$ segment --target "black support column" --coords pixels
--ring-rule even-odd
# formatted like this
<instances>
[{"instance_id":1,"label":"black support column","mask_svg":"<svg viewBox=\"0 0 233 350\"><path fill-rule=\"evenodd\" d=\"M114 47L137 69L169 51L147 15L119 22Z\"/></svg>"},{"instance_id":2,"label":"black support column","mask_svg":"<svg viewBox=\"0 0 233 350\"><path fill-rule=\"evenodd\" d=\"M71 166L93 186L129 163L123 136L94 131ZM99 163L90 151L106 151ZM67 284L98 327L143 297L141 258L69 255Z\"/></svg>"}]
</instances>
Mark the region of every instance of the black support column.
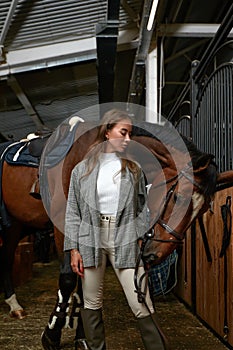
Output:
<instances>
[{"instance_id":1,"label":"black support column","mask_svg":"<svg viewBox=\"0 0 233 350\"><path fill-rule=\"evenodd\" d=\"M97 53L97 61L98 81L99 99L99 103L113 102L114 96L114 72L116 56L117 48L117 44L119 21L119 14L120 0L108 0L107 19L106 23L101 23L97 24L96 29Z\"/></svg>"}]
</instances>

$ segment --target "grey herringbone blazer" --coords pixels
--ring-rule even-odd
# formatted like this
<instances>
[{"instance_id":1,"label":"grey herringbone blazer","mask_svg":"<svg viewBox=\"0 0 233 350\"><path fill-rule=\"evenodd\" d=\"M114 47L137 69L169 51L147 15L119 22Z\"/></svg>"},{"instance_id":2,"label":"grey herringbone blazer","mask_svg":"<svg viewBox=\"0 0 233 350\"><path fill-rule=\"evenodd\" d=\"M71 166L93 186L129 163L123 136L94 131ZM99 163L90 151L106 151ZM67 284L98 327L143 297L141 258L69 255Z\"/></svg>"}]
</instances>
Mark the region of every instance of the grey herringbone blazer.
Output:
<instances>
[{"instance_id":1,"label":"grey herringbone blazer","mask_svg":"<svg viewBox=\"0 0 233 350\"><path fill-rule=\"evenodd\" d=\"M86 172L86 159L75 166L72 172L71 177L66 211L64 249L66 251L71 249L78 248L83 258L84 267L99 266L102 260L102 251L99 246L100 238L100 214L98 208L96 183L99 169L99 163L93 170L90 175L82 177ZM139 251L137 239L143 236L146 230L146 188L143 173L139 167L140 174L138 183L136 184L132 173L126 167L126 172L121 175L120 193L115 228L115 268L134 268Z\"/></svg>"}]
</instances>

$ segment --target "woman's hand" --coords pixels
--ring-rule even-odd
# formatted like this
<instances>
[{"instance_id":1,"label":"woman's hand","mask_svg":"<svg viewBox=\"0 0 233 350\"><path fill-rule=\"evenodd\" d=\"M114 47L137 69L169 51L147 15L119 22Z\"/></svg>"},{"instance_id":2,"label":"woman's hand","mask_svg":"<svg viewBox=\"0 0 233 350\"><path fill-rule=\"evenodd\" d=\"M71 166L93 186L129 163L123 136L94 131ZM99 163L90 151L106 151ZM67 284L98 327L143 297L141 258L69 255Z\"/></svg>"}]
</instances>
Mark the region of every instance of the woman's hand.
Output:
<instances>
[{"instance_id":1,"label":"woman's hand","mask_svg":"<svg viewBox=\"0 0 233 350\"><path fill-rule=\"evenodd\" d=\"M141 250L141 248L142 244L143 240L144 239L139 238L137 242L138 242L138 245Z\"/></svg>"},{"instance_id":2,"label":"woman's hand","mask_svg":"<svg viewBox=\"0 0 233 350\"><path fill-rule=\"evenodd\" d=\"M78 250L76 249L72 249L70 253L71 255L71 266L74 273L77 273L80 277L84 277L84 270L82 257Z\"/></svg>"}]
</instances>

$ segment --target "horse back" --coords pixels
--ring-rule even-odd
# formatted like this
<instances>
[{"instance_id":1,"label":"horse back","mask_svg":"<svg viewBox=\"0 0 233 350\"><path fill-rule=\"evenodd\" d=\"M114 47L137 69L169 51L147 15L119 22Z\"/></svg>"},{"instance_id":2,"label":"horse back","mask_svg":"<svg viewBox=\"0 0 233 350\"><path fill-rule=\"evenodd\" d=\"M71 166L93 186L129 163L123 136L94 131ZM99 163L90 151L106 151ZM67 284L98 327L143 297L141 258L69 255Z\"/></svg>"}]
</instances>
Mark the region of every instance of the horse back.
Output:
<instances>
[{"instance_id":1,"label":"horse back","mask_svg":"<svg viewBox=\"0 0 233 350\"><path fill-rule=\"evenodd\" d=\"M24 225L43 229L48 225L49 219L43 205L42 200L33 198L30 194L30 191L33 185L38 179L38 168L25 166L15 166L11 165L4 161L3 165L2 174L2 199L5 205L7 211L12 218L17 220Z\"/></svg>"}]
</instances>

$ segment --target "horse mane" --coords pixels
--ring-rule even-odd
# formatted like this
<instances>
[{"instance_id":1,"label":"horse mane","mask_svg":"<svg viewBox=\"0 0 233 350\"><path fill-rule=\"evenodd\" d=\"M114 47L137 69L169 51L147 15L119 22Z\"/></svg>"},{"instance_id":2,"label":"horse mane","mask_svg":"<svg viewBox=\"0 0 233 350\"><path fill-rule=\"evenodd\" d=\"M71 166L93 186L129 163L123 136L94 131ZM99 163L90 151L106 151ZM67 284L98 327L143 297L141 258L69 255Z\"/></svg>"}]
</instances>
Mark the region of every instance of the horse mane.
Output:
<instances>
[{"instance_id":1,"label":"horse mane","mask_svg":"<svg viewBox=\"0 0 233 350\"><path fill-rule=\"evenodd\" d=\"M171 124L167 123L164 124L164 125L152 123L144 121L137 124L133 125L132 134L132 136L140 136L151 137L163 143L174 146L178 149L180 149L177 141L178 139L177 135L174 131L174 127L171 127Z\"/></svg>"},{"instance_id":2,"label":"horse mane","mask_svg":"<svg viewBox=\"0 0 233 350\"><path fill-rule=\"evenodd\" d=\"M198 167L199 161L204 155L209 156L209 159L213 159L215 157L213 155L204 152L197 148L197 146L187 137L181 134L172 127L170 123L165 123L164 125L156 124L148 122L142 122L133 126L132 136L142 136L151 137L161 142L166 145L170 145L170 146L175 148L180 151L184 151L184 143L189 152L191 157L194 169ZM182 138L183 142L180 141Z\"/></svg>"},{"instance_id":3,"label":"horse mane","mask_svg":"<svg viewBox=\"0 0 233 350\"><path fill-rule=\"evenodd\" d=\"M170 123L158 124L147 122L142 122L133 126L132 135L135 136L140 136L151 137L166 145L173 147L180 151L184 151L184 145L185 145L190 155L192 161L192 165L194 170L198 170L202 165L204 174L201 178L201 185L204 195L208 196L212 196L216 189L217 176L216 169L217 167L215 162L213 161L214 155L202 151L187 137L179 133L174 128ZM207 164L207 168L203 166Z\"/></svg>"}]
</instances>

